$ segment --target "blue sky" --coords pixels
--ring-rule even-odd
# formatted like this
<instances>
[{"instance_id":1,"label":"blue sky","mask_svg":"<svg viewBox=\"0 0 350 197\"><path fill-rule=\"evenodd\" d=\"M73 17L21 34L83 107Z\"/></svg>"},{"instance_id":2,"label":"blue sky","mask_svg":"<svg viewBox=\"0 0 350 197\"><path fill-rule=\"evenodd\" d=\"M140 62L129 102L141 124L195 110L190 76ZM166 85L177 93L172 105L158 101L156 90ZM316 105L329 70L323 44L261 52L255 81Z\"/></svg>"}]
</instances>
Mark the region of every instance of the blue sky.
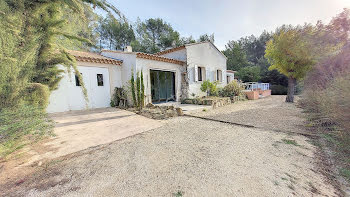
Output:
<instances>
[{"instance_id":1,"label":"blue sky","mask_svg":"<svg viewBox=\"0 0 350 197\"><path fill-rule=\"evenodd\" d=\"M202 34L206 33L210 34L215 33L215 43L219 49L224 49L226 43L230 40L236 40L243 36L258 35L265 29L272 32L277 27L283 24L291 24L316 23L318 19L327 22L334 16L342 11L344 7L350 8L350 0L239 0L144 0L107 0L118 8L131 22L135 22L138 16L142 20L159 17L171 24L182 36L193 36L197 39Z\"/></svg>"}]
</instances>

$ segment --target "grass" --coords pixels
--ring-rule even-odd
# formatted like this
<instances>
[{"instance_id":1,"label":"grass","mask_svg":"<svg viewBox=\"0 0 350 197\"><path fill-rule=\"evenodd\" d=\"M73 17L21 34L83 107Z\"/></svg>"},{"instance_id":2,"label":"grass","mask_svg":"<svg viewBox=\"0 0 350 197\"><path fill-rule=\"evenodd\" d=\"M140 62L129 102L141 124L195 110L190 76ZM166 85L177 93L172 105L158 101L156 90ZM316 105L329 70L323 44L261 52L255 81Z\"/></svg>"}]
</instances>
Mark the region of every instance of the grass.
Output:
<instances>
[{"instance_id":1,"label":"grass","mask_svg":"<svg viewBox=\"0 0 350 197\"><path fill-rule=\"evenodd\" d=\"M349 181L350 181L350 169L342 168L340 170L340 174L346 179Z\"/></svg>"},{"instance_id":2,"label":"grass","mask_svg":"<svg viewBox=\"0 0 350 197\"><path fill-rule=\"evenodd\" d=\"M294 140L288 139L282 139L282 143L283 142L286 144L297 146L301 146Z\"/></svg>"},{"instance_id":3,"label":"grass","mask_svg":"<svg viewBox=\"0 0 350 197\"><path fill-rule=\"evenodd\" d=\"M178 193L174 193L172 194L176 197L182 197L183 196L183 192L181 191L176 192Z\"/></svg>"},{"instance_id":4,"label":"grass","mask_svg":"<svg viewBox=\"0 0 350 197\"><path fill-rule=\"evenodd\" d=\"M203 112L207 112L207 109L203 108L205 109L202 109Z\"/></svg>"}]
</instances>

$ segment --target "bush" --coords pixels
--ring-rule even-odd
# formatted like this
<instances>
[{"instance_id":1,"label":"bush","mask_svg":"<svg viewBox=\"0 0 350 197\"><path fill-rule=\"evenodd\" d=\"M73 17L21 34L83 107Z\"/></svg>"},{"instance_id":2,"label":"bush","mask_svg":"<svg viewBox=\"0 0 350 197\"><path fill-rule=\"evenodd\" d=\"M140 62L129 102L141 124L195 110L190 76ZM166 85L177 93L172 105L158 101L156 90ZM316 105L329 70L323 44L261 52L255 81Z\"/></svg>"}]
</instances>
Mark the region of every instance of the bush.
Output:
<instances>
[{"instance_id":1,"label":"bush","mask_svg":"<svg viewBox=\"0 0 350 197\"><path fill-rule=\"evenodd\" d=\"M284 86L280 85L272 85L270 86L271 88L271 94L274 95L287 95L287 90L288 88Z\"/></svg>"},{"instance_id":2,"label":"bush","mask_svg":"<svg viewBox=\"0 0 350 197\"><path fill-rule=\"evenodd\" d=\"M244 86L239 83L235 80L233 81L232 81L228 84L221 90L220 89L219 95L223 97L227 97L240 96L244 94L243 91L245 89Z\"/></svg>"},{"instance_id":3,"label":"bush","mask_svg":"<svg viewBox=\"0 0 350 197\"><path fill-rule=\"evenodd\" d=\"M48 105L49 101L50 93L49 87L40 83L29 83L25 90L24 97L24 99L25 103L30 105L35 106L44 110L45 110Z\"/></svg>"},{"instance_id":4,"label":"bush","mask_svg":"<svg viewBox=\"0 0 350 197\"><path fill-rule=\"evenodd\" d=\"M41 107L28 105L21 105L17 107L7 108L1 109L0 114L0 157L3 157L12 152L23 146L25 143L23 139L24 136L32 136L31 140L44 135L51 134L53 126L53 122L48 119L47 114L43 111Z\"/></svg>"},{"instance_id":5,"label":"bush","mask_svg":"<svg viewBox=\"0 0 350 197\"><path fill-rule=\"evenodd\" d=\"M127 92L122 88L118 88L117 86L114 90L114 93L111 99L110 105L113 107L121 106L120 105L120 101L123 100L127 101ZM127 103L128 102L124 103L127 104ZM127 106L122 106L125 107Z\"/></svg>"},{"instance_id":6,"label":"bush","mask_svg":"<svg viewBox=\"0 0 350 197\"><path fill-rule=\"evenodd\" d=\"M218 82L216 82L216 81L212 83L208 80L204 81L201 85L201 88L200 88L202 92L206 92L207 94L207 96L218 96L218 91L217 86Z\"/></svg>"}]
</instances>

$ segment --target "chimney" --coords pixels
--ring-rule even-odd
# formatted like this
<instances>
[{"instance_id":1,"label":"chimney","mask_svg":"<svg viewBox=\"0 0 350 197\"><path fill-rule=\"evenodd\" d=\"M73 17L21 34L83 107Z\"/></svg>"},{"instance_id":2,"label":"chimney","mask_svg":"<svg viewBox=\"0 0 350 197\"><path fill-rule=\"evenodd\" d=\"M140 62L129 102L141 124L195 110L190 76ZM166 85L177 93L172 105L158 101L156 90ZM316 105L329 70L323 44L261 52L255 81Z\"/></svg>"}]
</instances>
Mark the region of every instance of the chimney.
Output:
<instances>
[{"instance_id":1,"label":"chimney","mask_svg":"<svg viewBox=\"0 0 350 197\"><path fill-rule=\"evenodd\" d=\"M124 47L124 52L132 52L132 47L131 46L128 46Z\"/></svg>"}]
</instances>

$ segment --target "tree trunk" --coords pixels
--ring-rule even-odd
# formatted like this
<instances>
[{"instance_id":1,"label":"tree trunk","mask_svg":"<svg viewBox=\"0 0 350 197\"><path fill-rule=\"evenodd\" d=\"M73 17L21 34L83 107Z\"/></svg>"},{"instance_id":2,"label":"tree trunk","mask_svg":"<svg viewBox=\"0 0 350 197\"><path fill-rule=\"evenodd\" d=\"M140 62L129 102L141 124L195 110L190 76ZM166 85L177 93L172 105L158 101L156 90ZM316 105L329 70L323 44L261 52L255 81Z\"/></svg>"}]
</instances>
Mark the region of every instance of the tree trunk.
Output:
<instances>
[{"instance_id":1,"label":"tree trunk","mask_svg":"<svg viewBox=\"0 0 350 197\"><path fill-rule=\"evenodd\" d=\"M293 104L294 100L294 95L295 89L296 79L295 79L291 77L289 77L288 80L288 90L286 100L286 102L292 102Z\"/></svg>"}]
</instances>

